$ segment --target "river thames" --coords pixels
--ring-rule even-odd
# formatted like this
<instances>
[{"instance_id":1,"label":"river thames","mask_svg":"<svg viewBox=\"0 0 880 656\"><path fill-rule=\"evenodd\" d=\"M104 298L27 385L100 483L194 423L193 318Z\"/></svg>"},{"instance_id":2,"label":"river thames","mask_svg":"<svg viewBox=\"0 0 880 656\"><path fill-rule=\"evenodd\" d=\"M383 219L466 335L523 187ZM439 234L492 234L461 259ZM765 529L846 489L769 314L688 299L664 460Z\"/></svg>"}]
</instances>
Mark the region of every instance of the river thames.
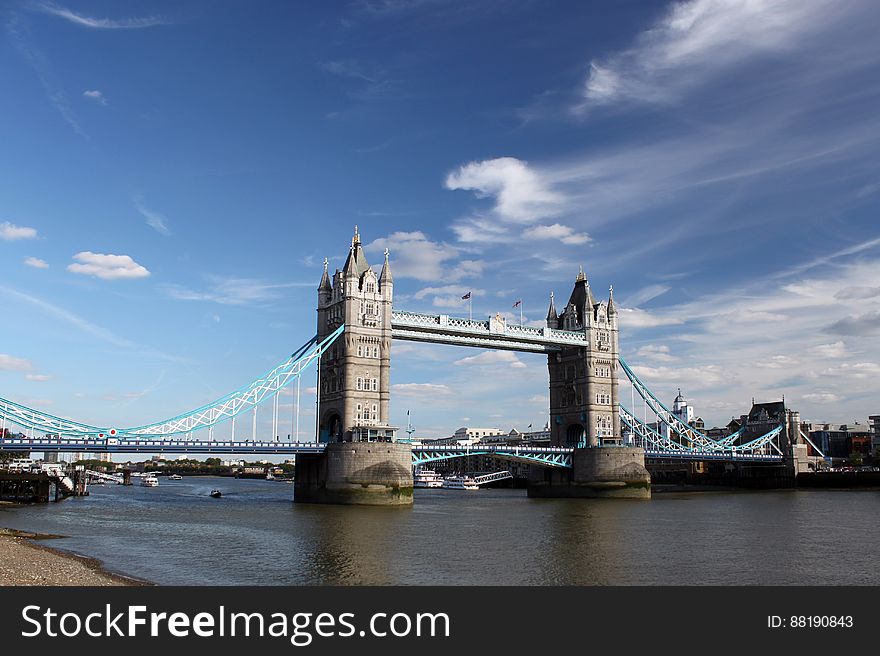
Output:
<instances>
[{"instance_id":1,"label":"river thames","mask_svg":"<svg viewBox=\"0 0 880 656\"><path fill-rule=\"evenodd\" d=\"M661 493L649 501L562 499L528 499L524 490L489 489L477 491L417 490L412 509L327 506L292 503L292 486L277 482L206 477L172 481L162 478L159 488L94 486L90 496L57 503L9 508L0 512L0 526L68 536L46 544L102 560L108 570L162 584L263 585L335 584L346 585L487 585L756 584L877 585L880 581L876 558L880 535L880 491L792 490L764 492ZM221 500L208 497L214 487L223 491Z\"/></svg>"}]
</instances>

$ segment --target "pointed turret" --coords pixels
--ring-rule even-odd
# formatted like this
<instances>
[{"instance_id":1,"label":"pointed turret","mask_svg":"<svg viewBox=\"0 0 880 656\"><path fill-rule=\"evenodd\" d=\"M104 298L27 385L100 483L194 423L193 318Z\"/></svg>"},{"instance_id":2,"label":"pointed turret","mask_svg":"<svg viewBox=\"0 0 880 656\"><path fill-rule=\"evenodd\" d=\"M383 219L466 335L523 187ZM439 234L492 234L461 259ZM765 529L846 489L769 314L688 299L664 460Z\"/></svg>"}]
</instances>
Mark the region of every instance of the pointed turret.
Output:
<instances>
[{"instance_id":1,"label":"pointed turret","mask_svg":"<svg viewBox=\"0 0 880 656\"><path fill-rule=\"evenodd\" d=\"M343 277L348 278L355 278L359 279L369 266L365 258L361 244L357 226L355 226L355 230L349 254L343 268Z\"/></svg>"},{"instance_id":2,"label":"pointed turret","mask_svg":"<svg viewBox=\"0 0 880 656\"><path fill-rule=\"evenodd\" d=\"M332 296L332 286L328 272L328 261L326 257L323 263L324 265L322 277L318 289L317 287L319 307L328 305L330 303Z\"/></svg>"},{"instance_id":3,"label":"pointed turret","mask_svg":"<svg viewBox=\"0 0 880 656\"><path fill-rule=\"evenodd\" d=\"M571 295L569 300L567 306L574 306L576 311L575 316L571 317L570 321L574 324L582 326L586 326L590 324L595 303L590 288L588 279L581 266Z\"/></svg>"},{"instance_id":4,"label":"pointed turret","mask_svg":"<svg viewBox=\"0 0 880 656\"><path fill-rule=\"evenodd\" d=\"M551 328L558 328L559 322L558 315L555 307L554 294L552 291L550 294L550 299L548 311L546 319L547 326Z\"/></svg>"},{"instance_id":5,"label":"pointed turret","mask_svg":"<svg viewBox=\"0 0 880 656\"><path fill-rule=\"evenodd\" d=\"M613 284L609 288L608 314L610 316L616 315L617 311L614 303L613 294Z\"/></svg>"},{"instance_id":6,"label":"pointed turret","mask_svg":"<svg viewBox=\"0 0 880 656\"><path fill-rule=\"evenodd\" d=\"M384 261L379 280L380 290L384 291L387 285L393 285L393 278L391 272L389 261L389 252L387 247L384 252Z\"/></svg>"},{"instance_id":7,"label":"pointed turret","mask_svg":"<svg viewBox=\"0 0 880 656\"><path fill-rule=\"evenodd\" d=\"M332 287L329 276L328 269L328 259L324 257L323 266L323 273L318 289L319 292L324 292L328 293L328 294L332 292Z\"/></svg>"}]
</instances>

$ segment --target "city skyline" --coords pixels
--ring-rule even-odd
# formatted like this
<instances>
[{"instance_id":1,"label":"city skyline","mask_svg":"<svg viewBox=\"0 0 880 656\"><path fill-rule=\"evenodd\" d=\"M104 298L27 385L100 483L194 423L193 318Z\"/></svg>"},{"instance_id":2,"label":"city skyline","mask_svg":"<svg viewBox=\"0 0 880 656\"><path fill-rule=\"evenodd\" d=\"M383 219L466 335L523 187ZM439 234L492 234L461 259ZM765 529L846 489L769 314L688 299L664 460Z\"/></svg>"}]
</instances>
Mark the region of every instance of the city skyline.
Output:
<instances>
[{"instance_id":1,"label":"city skyline","mask_svg":"<svg viewBox=\"0 0 880 656\"><path fill-rule=\"evenodd\" d=\"M613 285L620 312L621 353L651 388L670 402L679 386L709 426L748 412L750 400L785 400L807 420L852 422L876 413L880 360L880 238L874 217L880 186L876 159L878 54L872 43L880 14L870 3L780 2L773 5L697 0L676 4L556 3L552 12L533 2L352 2L300 7L154 3L84 3L12 2L0 12L3 27L0 78L11 93L3 104L0 211L0 299L6 312L0 348L0 395L49 412L97 424L133 425L177 414L234 389L278 363L315 333L316 292L324 259L341 269L355 223L375 271L389 248L397 308L428 312L483 318L501 311L512 322L543 325L551 291L563 305L581 265L600 297ZM446 436L460 426L542 427L547 415L547 368L543 356L394 342L391 421L404 428L408 409L420 436Z\"/></svg>"}]
</instances>

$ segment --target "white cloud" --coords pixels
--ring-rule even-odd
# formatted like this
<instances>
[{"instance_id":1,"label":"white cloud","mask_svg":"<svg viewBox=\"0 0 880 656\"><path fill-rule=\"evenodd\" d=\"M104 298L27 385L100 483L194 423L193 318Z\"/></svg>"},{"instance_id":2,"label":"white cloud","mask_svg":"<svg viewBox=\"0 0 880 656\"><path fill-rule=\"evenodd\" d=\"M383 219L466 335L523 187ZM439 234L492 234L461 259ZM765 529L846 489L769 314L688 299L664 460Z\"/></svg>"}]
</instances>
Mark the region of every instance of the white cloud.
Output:
<instances>
[{"instance_id":1,"label":"white cloud","mask_svg":"<svg viewBox=\"0 0 880 656\"><path fill-rule=\"evenodd\" d=\"M140 197L135 197L134 202L137 210L146 220L146 224L164 236L169 236L171 232L167 224L167 219L162 215L145 207Z\"/></svg>"},{"instance_id":2,"label":"white cloud","mask_svg":"<svg viewBox=\"0 0 880 656\"><path fill-rule=\"evenodd\" d=\"M30 227L24 227L15 225L9 222L2 222L0 225L0 239L8 241L37 238L37 230Z\"/></svg>"},{"instance_id":3,"label":"white cloud","mask_svg":"<svg viewBox=\"0 0 880 656\"><path fill-rule=\"evenodd\" d=\"M11 371L26 371L30 370L34 367L31 362L25 359L12 356L0 353L0 370Z\"/></svg>"},{"instance_id":4,"label":"white cloud","mask_svg":"<svg viewBox=\"0 0 880 656\"><path fill-rule=\"evenodd\" d=\"M454 223L451 227L460 242L496 244L505 243L513 241L513 236L509 233L508 228L495 217L471 216Z\"/></svg>"},{"instance_id":5,"label":"white cloud","mask_svg":"<svg viewBox=\"0 0 880 656\"><path fill-rule=\"evenodd\" d=\"M517 356L513 351L486 351L474 356L469 356L454 362L455 365L464 366L508 366L512 368L525 368L526 366Z\"/></svg>"},{"instance_id":6,"label":"white cloud","mask_svg":"<svg viewBox=\"0 0 880 656\"><path fill-rule=\"evenodd\" d=\"M102 105L108 105L106 98L100 90L87 90L83 92L83 96L92 100L93 100Z\"/></svg>"},{"instance_id":7,"label":"white cloud","mask_svg":"<svg viewBox=\"0 0 880 656\"><path fill-rule=\"evenodd\" d=\"M836 403L842 400L842 397L833 393L825 391L821 391L819 392L803 394L801 397L804 401L820 404L825 404Z\"/></svg>"},{"instance_id":8,"label":"white cloud","mask_svg":"<svg viewBox=\"0 0 880 656\"><path fill-rule=\"evenodd\" d=\"M668 292L672 288L668 285L662 284L653 284L640 289L622 301L622 305L636 307Z\"/></svg>"},{"instance_id":9,"label":"white cloud","mask_svg":"<svg viewBox=\"0 0 880 656\"><path fill-rule=\"evenodd\" d=\"M679 318L675 316L667 316L656 314L637 308L618 308L618 317L621 328L628 329L635 329L652 328L662 326L680 325L684 322Z\"/></svg>"},{"instance_id":10,"label":"white cloud","mask_svg":"<svg viewBox=\"0 0 880 656\"><path fill-rule=\"evenodd\" d=\"M421 398L428 399L451 396L454 393L452 389L446 385L440 384L418 383L403 383L391 385L392 393L397 396Z\"/></svg>"},{"instance_id":11,"label":"white cloud","mask_svg":"<svg viewBox=\"0 0 880 656\"><path fill-rule=\"evenodd\" d=\"M73 258L78 261L67 266L68 270L77 274L88 275L107 280L122 279L131 279L147 277L151 274L146 268L138 264L129 255L102 254L86 251L75 254Z\"/></svg>"},{"instance_id":12,"label":"white cloud","mask_svg":"<svg viewBox=\"0 0 880 656\"><path fill-rule=\"evenodd\" d=\"M827 331L836 334L852 336L860 336L880 332L880 310L875 310L869 312L850 315L828 326Z\"/></svg>"},{"instance_id":13,"label":"white cloud","mask_svg":"<svg viewBox=\"0 0 880 656\"><path fill-rule=\"evenodd\" d=\"M155 16L115 19L94 18L82 15L55 3L46 2L34 6L40 11L47 14L59 17L75 25L92 29L139 29L168 24L168 20L159 16Z\"/></svg>"},{"instance_id":14,"label":"white cloud","mask_svg":"<svg viewBox=\"0 0 880 656\"><path fill-rule=\"evenodd\" d=\"M632 369L641 380L648 381L655 381L674 382L674 384L682 387L701 388L722 382L729 373L716 364L682 367L669 367L665 366L655 367L640 365L632 365Z\"/></svg>"},{"instance_id":15,"label":"white cloud","mask_svg":"<svg viewBox=\"0 0 880 656\"><path fill-rule=\"evenodd\" d=\"M468 288L462 285L444 285L446 286L428 287L419 290L412 296L416 300L424 300L425 298L432 297L432 304L434 307L447 308L459 308L466 307L468 303L468 299L462 299L469 291L473 297L481 297L486 295L485 290L474 288Z\"/></svg>"},{"instance_id":16,"label":"white cloud","mask_svg":"<svg viewBox=\"0 0 880 656\"><path fill-rule=\"evenodd\" d=\"M646 344L648 345L640 347L637 352L637 356L659 362L663 362L667 363L676 361L678 358L670 354L670 348L665 345Z\"/></svg>"},{"instance_id":17,"label":"white cloud","mask_svg":"<svg viewBox=\"0 0 880 656\"><path fill-rule=\"evenodd\" d=\"M570 227L557 223L550 225L538 225L527 229L522 233L522 237L527 239L546 240L553 239L558 240L565 244L572 245L585 245L593 240L586 232L577 233Z\"/></svg>"},{"instance_id":18,"label":"white cloud","mask_svg":"<svg viewBox=\"0 0 880 656\"><path fill-rule=\"evenodd\" d=\"M835 293L835 298L839 300L866 299L874 298L880 296L880 286L871 287L865 286L850 286L842 289Z\"/></svg>"},{"instance_id":19,"label":"white cloud","mask_svg":"<svg viewBox=\"0 0 880 656\"><path fill-rule=\"evenodd\" d=\"M873 362L859 362L855 363L845 363L826 369L822 372L823 376L843 377L862 380L867 379L876 379L880 374L880 364Z\"/></svg>"},{"instance_id":20,"label":"white cloud","mask_svg":"<svg viewBox=\"0 0 880 656\"><path fill-rule=\"evenodd\" d=\"M557 214L564 199L562 195L551 189L546 181L524 161L511 157L501 157L489 160L469 162L447 176L444 186L451 190L472 190L479 198L491 197L495 198L494 213L500 219L514 223L530 223L536 220Z\"/></svg>"},{"instance_id":21,"label":"white cloud","mask_svg":"<svg viewBox=\"0 0 880 656\"><path fill-rule=\"evenodd\" d=\"M674 3L659 21L640 35L632 48L611 56L604 61L592 61L583 94L586 106L622 101L660 103L673 101L684 90L715 78L720 72L765 53L778 53L806 43L808 35L833 22L836 4L819 0L776 0L769 2L750 0L691 0Z\"/></svg>"},{"instance_id":22,"label":"white cloud","mask_svg":"<svg viewBox=\"0 0 880 656\"><path fill-rule=\"evenodd\" d=\"M809 348L807 353L825 358L831 358L840 359L848 356L849 354L843 341L836 341L838 342L817 345Z\"/></svg>"},{"instance_id":23,"label":"white cloud","mask_svg":"<svg viewBox=\"0 0 880 656\"><path fill-rule=\"evenodd\" d=\"M206 301L226 305L243 305L270 301L280 298L283 290L298 287L312 287L314 283L274 283L260 279L244 278L222 278L212 277L210 286L204 290L195 290L177 285L167 285L164 289L173 299L192 301Z\"/></svg>"},{"instance_id":24,"label":"white cloud","mask_svg":"<svg viewBox=\"0 0 880 656\"><path fill-rule=\"evenodd\" d=\"M45 382L51 380L52 377L50 375L40 374L26 374L25 377L27 380L35 382Z\"/></svg>"},{"instance_id":25,"label":"white cloud","mask_svg":"<svg viewBox=\"0 0 880 656\"><path fill-rule=\"evenodd\" d=\"M24 259L24 264L31 267L35 268L44 269L49 268L49 264L43 260L39 258L33 257L28 257Z\"/></svg>"},{"instance_id":26,"label":"white cloud","mask_svg":"<svg viewBox=\"0 0 880 656\"><path fill-rule=\"evenodd\" d=\"M365 249L371 253L381 253L385 248L389 249L391 258L390 262L393 278L412 278L423 281L443 280L453 282L469 276L481 275L484 265L482 261L469 259L456 262L461 253L459 249L446 243L431 241L429 237L419 230L411 232L395 232L366 244Z\"/></svg>"}]
</instances>

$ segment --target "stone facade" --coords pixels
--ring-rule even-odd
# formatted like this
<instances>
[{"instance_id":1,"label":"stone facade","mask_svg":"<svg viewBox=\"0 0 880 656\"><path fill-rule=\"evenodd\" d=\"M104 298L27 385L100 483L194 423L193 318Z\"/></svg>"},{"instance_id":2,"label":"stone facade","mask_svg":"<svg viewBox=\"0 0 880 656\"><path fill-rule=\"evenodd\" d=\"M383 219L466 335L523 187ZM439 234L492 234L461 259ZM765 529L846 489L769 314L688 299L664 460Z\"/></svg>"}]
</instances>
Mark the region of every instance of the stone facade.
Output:
<instances>
[{"instance_id":1,"label":"stone facade","mask_svg":"<svg viewBox=\"0 0 880 656\"><path fill-rule=\"evenodd\" d=\"M576 448L572 455L572 466L571 470L533 469L533 477L529 482L528 493L530 497L618 498L651 499L651 478L644 461L644 450L640 448L610 447L603 448Z\"/></svg>"},{"instance_id":2,"label":"stone facade","mask_svg":"<svg viewBox=\"0 0 880 656\"><path fill-rule=\"evenodd\" d=\"M571 347L547 356L550 382L550 426L551 444L555 446L580 447L598 446L604 443L619 444L621 437L618 403L618 371L619 337L617 312L614 303L612 289L607 303L594 299L589 282L581 270L576 280L570 299L561 314L557 314L552 294L546 324L551 328L585 333L588 338L589 347Z\"/></svg>"},{"instance_id":3,"label":"stone facade","mask_svg":"<svg viewBox=\"0 0 880 656\"><path fill-rule=\"evenodd\" d=\"M320 439L325 442L390 441L395 431L389 424L391 329L393 286L387 251L381 273L377 276L367 262L356 229L345 265L330 278L325 260L324 273L318 288L317 333L320 341L344 323L346 327L345 332L322 357L320 369Z\"/></svg>"},{"instance_id":4,"label":"stone facade","mask_svg":"<svg viewBox=\"0 0 880 656\"><path fill-rule=\"evenodd\" d=\"M387 443L350 442L328 444L327 453L302 455L297 457L294 491L295 502L365 505L379 505L410 506L413 500L413 487L411 447L407 444Z\"/></svg>"}]
</instances>

